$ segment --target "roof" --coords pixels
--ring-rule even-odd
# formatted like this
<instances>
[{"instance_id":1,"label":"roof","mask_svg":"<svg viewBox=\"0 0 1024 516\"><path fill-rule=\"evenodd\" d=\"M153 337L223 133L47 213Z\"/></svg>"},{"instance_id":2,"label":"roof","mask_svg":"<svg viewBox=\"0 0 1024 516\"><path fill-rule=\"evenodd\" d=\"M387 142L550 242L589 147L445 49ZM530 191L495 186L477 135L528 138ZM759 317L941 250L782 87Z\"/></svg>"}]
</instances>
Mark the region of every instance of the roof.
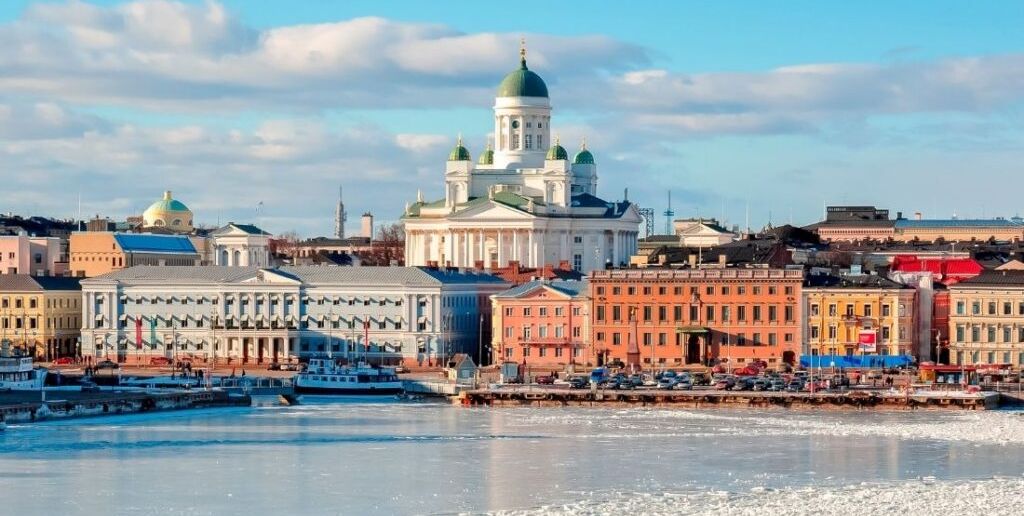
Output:
<instances>
[{"instance_id":1,"label":"roof","mask_svg":"<svg viewBox=\"0 0 1024 516\"><path fill-rule=\"evenodd\" d=\"M196 254L196 250L188 236L179 235L136 234L123 233L115 233L114 238L124 252L147 253L188 254Z\"/></svg>"},{"instance_id":2,"label":"roof","mask_svg":"<svg viewBox=\"0 0 1024 516\"><path fill-rule=\"evenodd\" d=\"M968 277L980 274L984 269L976 260L968 258L920 258L910 255L898 255L893 258L891 270L901 272L930 272L936 275L940 281L952 277Z\"/></svg>"},{"instance_id":3,"label":"roof","mask_svg":"<svg viewBox=\"0 0 1024 516\"><path fill-rule=\"evenodd\" d=\"M255 235L269 235L271 234L254 225L248 224L243 224L229 223L228 226L233 227L242 231L248 234Z\"/></svg>"},{"instance_id":4,"label":"roof","mask_svg":"<svg viewBox=\"0 0 1024 516\"><path fill-rule=\"evenodd\" d=\"M499 97L541 97L545 98L549 97L546 85L539 75L527 68L526 62L525 53L521 56L520 67L506 75L499 85L497 95Z\"/></svg>"},{"instance_id":5,"label":"roof","mask_svg":"<svg viewBox=\"0 0 1024 516\"><path fill-rule=\"evenodd\" d=\"M895 222L895 228L940 228L963 227L990 227L1013 228L1024 228L1021 223L1005 219L930 219L918 220L900 219Z\"/></svg>"},{"instance_id":6,"label":"roof","mask_svg":"<svg viewBox=\"0 0 1024 516\"><path fill-rule=\"evenodd\" d=\"M308 285L356 284L404 286L413 285L426 286L446 284L504 284L504 280L488 274L456 270L430 269L423 267L346 267L324 266L289 266L273 268L217 266L178 266L172 267L150 266L136 266L88 279L86 283L97 281L177 281L200 284L240 282L253 277L261 270L294 279Z\"/></svg>"},{"instance_id":7,"label":"roof","mask_svg":"<svg viewBox=\"0 0 1024 516\"><path fill-rule=\"evenodd\" d=\"M981 286L1015 286L1024 287L1024 271L1012 270L1002 270L1000 271L986 271L974 277L963 280L950 288L955 289L963 287L967 288Z\"/></svg>"},{"instance_id":8,"label":"roof","mask_svg":"<svg viewBox=\"0 0 1024 516\"><path fill-rule=\"evenodd\" d=\"M494 296L497 298L517 298L544 287L550 288L571 297L578 297L586 293L588 286L588 281L562 280L549 281L541 280L535 280L517 286L499 293Z\"/></svg>"},{"instance_id":9,"label":"roof","mask_svg":"<svg viewBox=\"0 0 1024 516\"><path fill-rule=\"evenodd\" d=\"M68 277L37 276L33 276L22 274L0 274L0 291L7 292L63 291L76 291L81 290L80 282L80 278Z\"/></svg>"},{"instance_id":10,"label":"roof","mask_svg":"<svg viewBox=\"0 0 1024 516\"><path fill-rule=\"evenodd\" d=\"M805 277L804 286L810 288L877 289L910 289L912 288L879 275L865 274L835 275L833 274L810 274Z\"/></svg>"},{"instance_id":11,"label":"roof","mask_svg":"<svg viewBox=\"0 0 1024 516\"><path fill-rule=\"evenodd\" d=\"M568 160L568 154L564 147L557 143L550 147L546 156L546 160Z\"/></svg>"}]
</instances>

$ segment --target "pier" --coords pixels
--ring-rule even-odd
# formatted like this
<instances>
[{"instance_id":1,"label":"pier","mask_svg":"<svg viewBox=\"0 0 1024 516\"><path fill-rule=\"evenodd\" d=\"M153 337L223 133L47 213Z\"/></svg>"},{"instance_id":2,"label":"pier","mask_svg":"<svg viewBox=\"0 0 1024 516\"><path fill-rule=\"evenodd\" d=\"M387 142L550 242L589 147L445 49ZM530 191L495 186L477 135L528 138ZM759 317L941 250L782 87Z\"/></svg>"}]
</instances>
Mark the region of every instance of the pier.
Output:
<instances>
[{"instance_id":1,"label":"pier","mask_svg":"<svg viewBox=\"0 0 1024 516\"><path fill-rule=\"evenodd\" d=\"M48 390L43 398L38 391L14 391L0 393L0 420L10 423L28 423L47 420L59 420L85 417L218 407L250 406L252 402L250 396L233 394L225 391L176 391L170 392L126 391L109 391L85 392L74 390Z\"/></svg>"},{"instance_id":2,"label":"pier","mask_svg":"<svg viewBox=\"0 0 1024 516\"><path fill-rule=\"evenodd\" d=\"M947 410L988 410L1000 407L1000 394L993 392L966 393L937 391L900 392L854 390L850 391L811 393L698 390L689 391L643 390L573 390L530 387L504 387L474 390L461 393L452 402L466 406L485 406L504 407L527 406L558 407L566 406L583 407L646 407L669 408L774 408L860 410L913 410L924 409Z\"/></svg>"}]
</instances>

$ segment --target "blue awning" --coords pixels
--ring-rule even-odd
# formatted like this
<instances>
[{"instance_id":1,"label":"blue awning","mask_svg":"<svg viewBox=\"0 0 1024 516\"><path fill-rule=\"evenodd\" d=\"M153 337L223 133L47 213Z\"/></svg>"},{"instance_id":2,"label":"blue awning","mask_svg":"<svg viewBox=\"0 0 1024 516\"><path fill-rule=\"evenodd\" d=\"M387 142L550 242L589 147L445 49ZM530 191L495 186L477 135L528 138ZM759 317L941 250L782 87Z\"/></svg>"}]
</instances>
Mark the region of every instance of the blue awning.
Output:
<instances>
[{"instance_id":1,"label":"blue awning","mask_svg":"<svg viewBox=\"0 0 1024 516\"><path fill-rule=\"evenodd\" d=\"M801 355L800 360L800 366L806 368L829 368L833 367L840 368L886 368L907 366L914 362L914 358L909 355L854 355L850 356L844 355Z\"/></svg>"}]
</instances>

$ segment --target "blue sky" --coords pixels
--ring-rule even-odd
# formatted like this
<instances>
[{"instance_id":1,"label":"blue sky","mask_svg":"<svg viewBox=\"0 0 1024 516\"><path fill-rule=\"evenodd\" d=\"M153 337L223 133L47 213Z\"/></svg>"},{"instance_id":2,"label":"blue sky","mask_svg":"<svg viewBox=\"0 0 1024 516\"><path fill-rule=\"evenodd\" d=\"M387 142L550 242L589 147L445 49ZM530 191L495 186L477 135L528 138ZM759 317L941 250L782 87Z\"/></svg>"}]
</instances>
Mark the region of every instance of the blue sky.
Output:
<instances>
[{"instance_id":1,"label":"blue sky","mask_svg":"<svg viewBox=\"0 0 1024 516\"><path fill-rule=\"evenodd\" d=\"M669 189L678 215L724 216L727 223L744 225L748 205L752 225L813 222L825 203L866 203L935 217L1019 214L1024 88L1024 2L517 2L514 12L498 4L475 2L251 1L193 2L34 2L0 1L0 75L0 173L19 187L0 192L0 210L71 216L81 193L84 210L120 218L138 211L169 187L207 223L252 219L255 202L265 201L261 222L274 232L293 230L308 236L330 232L334 187L345 183L350 214L372 211L382 220L393 220L419 188L429 197L439 196L444 157L460 131L476 155L487 140L492 89L515 63L519 35L527 35L532 67L547 80L555 109L554 126L572 146L585 135L598 158L601 195L614 200L628 187L631 199L661 211Z\"/></svg>"}]
</instances>

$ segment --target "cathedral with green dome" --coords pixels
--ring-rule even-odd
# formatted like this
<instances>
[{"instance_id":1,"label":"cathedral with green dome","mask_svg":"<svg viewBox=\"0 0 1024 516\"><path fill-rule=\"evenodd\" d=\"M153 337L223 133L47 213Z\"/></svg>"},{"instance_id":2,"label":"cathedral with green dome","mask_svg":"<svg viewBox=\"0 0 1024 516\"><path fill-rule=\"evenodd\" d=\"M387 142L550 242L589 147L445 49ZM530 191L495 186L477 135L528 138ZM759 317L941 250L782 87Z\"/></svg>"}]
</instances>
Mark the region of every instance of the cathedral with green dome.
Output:
<instances>
[{"instance_id":1,"label":"cathedral with green dome","mask_svg":"<svg viewBox=\"0 0 1024 516\"><path fill-rule=\"evenodd\" d=\"M641 218L635 206L625 198L609 202L597 196L598 177L595 156L582 140L573 155L553 136L549 89L543 78L528 66L525 42L520 48L518 66L503 77L497 88L493 111L494 128L476 162L460 135L449 153L444 173L444 198L429 203L420 198L406 206L402 219L406 233L406 265L435 265L494 268L516 263L523 267L540 267L565 263L582 272L627 264L636 247Z\"/></svg>"}]
</instances>

